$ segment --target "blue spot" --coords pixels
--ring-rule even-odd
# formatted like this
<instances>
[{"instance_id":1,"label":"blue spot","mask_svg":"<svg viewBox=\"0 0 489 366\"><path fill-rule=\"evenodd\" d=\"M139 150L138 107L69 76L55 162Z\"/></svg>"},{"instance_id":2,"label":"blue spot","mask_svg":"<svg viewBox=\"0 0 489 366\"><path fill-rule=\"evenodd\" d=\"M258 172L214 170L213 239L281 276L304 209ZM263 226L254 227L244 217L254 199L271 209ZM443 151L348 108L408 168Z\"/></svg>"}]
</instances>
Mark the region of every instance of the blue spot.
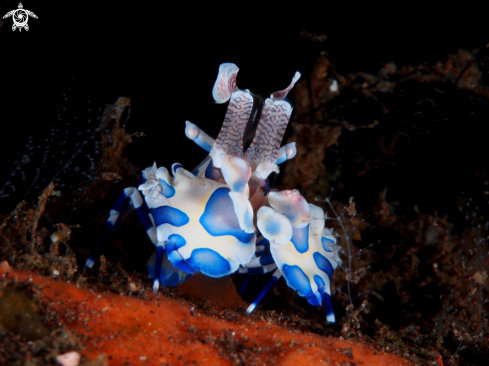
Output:
<instances>
[{"instance_id":1,"label":"blue spot","mask_svg":"<svg viewBox=\"0 0 489 366\"><path fill-rule=\"evenodd\" d=\"M290 287L297 291L299 295L303 297L310 298L313 294L311 286L309 279L305 274L301 268L295 265L283 264L282 271L285 278L289 287Z\"/></svg>"},{"instance_id":2,"label":"blue spot","mask_svg":"<svg viewBox=\"0 0 489 366\"><path fill-rule=\"evenodd\" d=\"M199 221L208 233L213 236L223 236L228 235L233 236L243 243L250 244L254 237L254 233L246 233L241 229L235 212L233 203L229 195L230 189L222 187L224 188L219 188L212 194L207 203L204 212L200 218Z\"/></svg>"},{"instance_id":3,"label":"blue spot","mask_svg":"<svg viewBox=\"0 0 489 366\"><path fill-rule=\"evenodd\" d=\"M334 270L329 260L321 254L319 252L315 252L313 255L314 260L316 264L319 269L327 274L330 279L331 280Z\"/></svg>"},{"instance_id":4,"label":"blue spot","mask_svg":"<svg viewBox=\"0 0 489 366\"><path fill-rule=\"evenodd\" d=\"M323 236L321 239L322 245L324 250L328 252L332 252L332 250L328 247L334 245L335 243L334 241L330 239Z\"/></svg>"},{"instance_id":5,"label":"blue spot","mask_svg":"<svg viewBox=\"0 0 489 366\"><path fill-rule=\"evenodd\" d=\"M294 245L296 249L299 253L304 253L308 251L309 247L308 241L309 239L309 225L308 223L305 227L301 228L299 228L293 227L293 233L292 238L291 240Z\"/></svg>"},{"instance_id":6,"label":"blue spot","mask_svg":"<svg viewBox=\"0 0 489 366\"><path fill-rule=\"evenodd\" d=\"M177 250L182 247L186 245L186 243L185 239L181 236L177 234L173 234L168 237L168 238L165 245L166 251L168 255L175 250Z\"/></svg>"},{"instance_id":7,"label":"blue spot","mask_svg":"<svg viewBox=\"0 0 489 366\"><path fill-rule=\"evenodd\" d=\"M162 191L160 192L164 197L169 198L173 197L175 194L175 189L164 180L163 179L159 179L159 182L162 187Z\"/></svg>"},{"instance_id":8,"label":"blue spot","mask_svg":"<svg viewBox=\"0 0 489 366\"><path fill-rule=\"evenodd\" d=\"M243 179L237 179L234 183L232 187L232 190L235 192L242 192L247 184L248 184L248 181Z\"/></svg>"},{"instance_id":9,"label":"blue spot","mask_svg":"<svg viewBox=\"0 0 489 366\"><path fill-rule=\"evenodd\" d=\"M189 222L189 217L182 211L173 207L169 206L162 206L158 207L149 209L151 213L155 222L156 227L167 223L174 226L179 227L185 225Z\"/></svg>"},{"instance_id":10,"label":"blue spot","mask_svg":"<svg viewBox=\"0 0 489 366\"><path fill-rule=\"evenodd\" d=\"M221 277L231 273L231 266L228 260L224 259L220 254L211 249L204 248L193 249L191 256L187 260L181 259L172 262L177 268L190 273L189 269L197 272L201 272L206 275L212 277Z\"/></svg>"},{"instance_id":11,"label":"blue spot","mask_svg":"<svg viewBox=\"0 0 489 366\"><path fill-rule=\"evenodd\" d=\"M246 209L244 216L244 225L247 226L252 226L253 220L253 212L254 211Z\"/></svg>"},{"instance_id":12,"label":"blue spot","mask_svg":"<svg viewBox=\"0 0 489 366\"><path fill-rule=\"evenodd\" d=\"M262 256L261 256L259 260L261 265L263 266L271 264L275 262L272 255L270 254Z\"/></svg>"},{"instance_id":13,"label":"blue spot","mask_svg":"<svg viewBox=\"0 0 489 366\"><path fill-rule=\"evenodd\" d=\"M275 221L270 221L270 220L266 222L265 230L268 235L273 235L271 236L277 235L281 232L282 228L282 225L279 223Z\"/></svg>"}]
</instances>

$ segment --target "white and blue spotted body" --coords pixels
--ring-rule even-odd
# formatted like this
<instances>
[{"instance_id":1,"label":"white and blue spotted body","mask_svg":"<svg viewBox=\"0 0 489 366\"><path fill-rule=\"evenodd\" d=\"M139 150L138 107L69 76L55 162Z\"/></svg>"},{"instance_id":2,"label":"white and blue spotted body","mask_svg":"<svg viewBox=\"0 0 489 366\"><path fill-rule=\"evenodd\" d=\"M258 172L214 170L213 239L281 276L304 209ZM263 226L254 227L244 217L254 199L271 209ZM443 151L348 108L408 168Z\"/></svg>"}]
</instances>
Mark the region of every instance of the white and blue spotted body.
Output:
<instances>
[{"instance_id":1,"label":"white and blue spotted body","mask_svg":"<svg viewBox=\"0 0 489 366\"><path fill-rule=\"evenodd\" d=\"M245 195L237 190L233 191L225 184L206 178L198 178L178 164L174 164L172 168L174 177L170 176L166 168L160 168L155 172L157 184L144 195L155 224L158 244L164 247L168 258L175 267L187 273L196 273L200 272L211 277L219 277L233 273L238 269L240 264L245 264L250 260L255 251L255 230L252 224L252 216L247 207L239 211L243 217L239 218L231 194L240 196ZM235 189L240 189L239 182L235 183ZM145 189L144 185L139 188Z\"/></svg>"},{"instance_id":2,"label":"white and blue spotted body","mask_svg":"<svg viewBox=\"0 0 489 366\"><path fill-rule=\"evenodd\" d=\"M273 272L271 278L247 311L251 312L268 291L283 275L288 285L315 306L324 305L328 321L335 322L331 301L331 276L340 262L336 240L331 231L325 228L325 216L322 209L307 202L297 190L269 192L267 178L273 172L279 173L278 165L296 156L295 142L280 146L293 107L285 97L301 75L296 73L289 87L273 94L264 101L247 90L241 90L236 87L237 65L221 64L212 95L218 104L230 100L222 129L215 140L190 121L186 122L185 135L210 154L192 173L177 164L172 165L171 176L166 168L154 166L143 171L143 180L137 189L128 187L118 200L96 245L96 249L87 262L87 267L91 267L96 254L107 237L120 224L120 217L127 208L128 198L135 208L149 237L157 249L148 262L149 275L154 279L153 290L157 290L159 285L172 286L180 284L193 274L199 272L212 277L221 277L235 272L253 274Z\"/></svg>"}]
</instances>

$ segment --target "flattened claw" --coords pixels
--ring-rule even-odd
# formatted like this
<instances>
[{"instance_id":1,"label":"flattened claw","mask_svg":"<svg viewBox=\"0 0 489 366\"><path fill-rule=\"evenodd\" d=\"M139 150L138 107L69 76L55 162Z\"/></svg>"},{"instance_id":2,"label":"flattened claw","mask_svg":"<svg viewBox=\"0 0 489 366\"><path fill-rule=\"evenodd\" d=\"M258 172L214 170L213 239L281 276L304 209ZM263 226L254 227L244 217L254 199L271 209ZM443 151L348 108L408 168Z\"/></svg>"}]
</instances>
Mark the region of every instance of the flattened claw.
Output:
<instances>
[{"instance_id":1,"label":"flattened claw","mask_svg":"<svg viewBox=\"0 0 489 366\"><path fill-rule=\"evenodd\" d=\"M305 226L311 221L311 211L307 202L298 190L283 190L285 191L274 192L270 192L268 199L271 206L278 212L284 215L289 219L292 226L300 228Z\"/></svg>"},{"instance_id":2,"label":"flattened claw","mask_svg":"<svg viewBox=\"0 0 489 366\"><path fill-rule=\"evenodd\" d=\"M222 63L219 68L219 72L212 92L214 100L219 104L225 103L229 100L231 96L234 91L238 90L236 83L236 79L239 68L235 64L231 63Z\"/></svg>"},{"instance_id":3,"label":"flattened claw","mask_svg":"<svg viewBox=\"0 0 489 366\"><path fill-rule=\"evenodd\" d=\"M328 322L335 322L331 301L331 279L334 271L341 262L338 255L339 246L335 246L336 240L324 227L325 221L324 212L321 208L308 203L310 220L303 226L291 226L293 233L289 242L279 245L276 241L270 240L270 251L277 266L282 272L287 282L288 286L296 290L300 296L305 297L312 306L319 306L323 301L326 312ZM294 210L300 211L302 205L297 198L300 194L298 192L288 191L292 197L292 205L288 206L289 201L277 195L270 194L269 201L275 209L267 208L279 215L271 220L275 220L280 216L288 221L288 217L297 221L302 215L295 215ZM262 230L260 215L261 208L258 214L258 228ZM262 235L267 238L268 233L262 231ZM279 209L285 216L278 213Z\"/></svg>"}]
</instances>

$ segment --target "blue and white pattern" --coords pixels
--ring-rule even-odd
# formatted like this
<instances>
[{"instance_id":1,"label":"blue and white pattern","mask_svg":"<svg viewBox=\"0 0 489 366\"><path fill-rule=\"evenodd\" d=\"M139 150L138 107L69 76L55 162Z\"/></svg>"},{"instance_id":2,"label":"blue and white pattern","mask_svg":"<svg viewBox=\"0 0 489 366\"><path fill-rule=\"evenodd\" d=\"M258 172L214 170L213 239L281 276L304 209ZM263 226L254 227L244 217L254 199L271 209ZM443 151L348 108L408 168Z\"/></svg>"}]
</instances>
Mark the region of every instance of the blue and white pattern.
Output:
<instances>
[{"instance_id":1,"label":"blue and white pattern","mask_svg":"<svg viewBox=\"0 0 489 366\"><path fill-rule=\"evenodd\" d=\"M331 299L331 278L340 261L338 254L339 246L336 245L336 238L332 235L332 231L324 227L326 218L323 210L319 207L311 204L298 215L295 213L300 212L300 207L293 213L289 211L291 207L297 206L305 201L296 190L294 199L290 205L282 206L262 207L258 213L258 225L263 236L270 240L270 251L277 266L285 278L289 286L297 291L299 295L306 298L311 305L316 306L324 304L328 322L335 322ZM275 240L275 228L270 224L274 222L274 216L282 221L284 217L288 220L292 234L287 240ZM298 223L297 216L309 217L309 220ZM291 192L283 191L277 194L284 193L288 195ZM299 195L303 200L297 199ZM270 234L269 228L273 228Z\"/></svg>"},{"instance_id":2,"label":"blue and white pattern","mask_svg":"<svg viewBox=\"0 0 489 366\"><path fill-rule=\"evenodd\" d=\"M198 178L178 164L172 165L173 177L171 177L167 169L163 167L155 170L156 182L147 182L139 187L145 194L146 201L156 227L157 245L163 247L171 263L180 270L187 273L201 273L213 277L219 277L233 273L243 264L248 263L255 251L255 240L252 210L246 195L246 183L249 176L249 167L244 161L234 161L229 167L232 187L207 178Z\"/></svg>"},{"instance_id":3,"label":"blue and white pattern","mask_svg":"<svg viewBox=\"0 0 489 366\"><path fill-rule=\"evenodd\" d=\"M153 166L144 170L142 179L138 188L126 188L117 201L86 265L91 268L103 244L120 223L120 218L132 203L156 251L148 262L149 276L154 279L153 290L157 292L159 285L176 286L194 274L199 272L212 277L219 277L238 272L248 276L239 294L242 294L252 274L273 273L268 282L248 309L248 314L283 275L289 286L315 306L324 305L328 322L335 322L331 298L331 279L334 271L341 262L338 255L339 248L331 230L325 228L325 215L322 209L307 202L297 190L270 191L267 177L273 172L279 173L278 165L296 156L295 142L279 147L292 111L292 103L285 98L301 75L297 72L289 86L264 100L248 91L239 89L236 84L238 69L234 64L227 63L220 66L213 92L217 104L230 100L222 129L215 140L190 121L186 122L185 135L210 154L192 173L176 162L169 173L166 168Z\"/></svg>"}]
</instances>

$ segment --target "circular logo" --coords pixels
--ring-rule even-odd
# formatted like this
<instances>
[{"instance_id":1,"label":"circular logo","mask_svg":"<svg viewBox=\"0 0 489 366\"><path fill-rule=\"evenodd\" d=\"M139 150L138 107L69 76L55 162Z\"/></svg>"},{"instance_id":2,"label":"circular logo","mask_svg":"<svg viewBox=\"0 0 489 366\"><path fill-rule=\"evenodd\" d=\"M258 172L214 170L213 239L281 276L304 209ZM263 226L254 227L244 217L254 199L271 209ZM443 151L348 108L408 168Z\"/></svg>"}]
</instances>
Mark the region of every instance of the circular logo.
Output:
<instances>
[{"instance_id":1,"label":"circular logo","mask_svg":"<svg viewBox=\"0 0 489 366\"><path fill-rule=\"evenodd\" d=\"M27 24L28 20L28 15L25 9L18 9L16 10L15 10L12 16L14 24L18 27L21 28L25 26Z\"/></svg>"}]
</instances>

